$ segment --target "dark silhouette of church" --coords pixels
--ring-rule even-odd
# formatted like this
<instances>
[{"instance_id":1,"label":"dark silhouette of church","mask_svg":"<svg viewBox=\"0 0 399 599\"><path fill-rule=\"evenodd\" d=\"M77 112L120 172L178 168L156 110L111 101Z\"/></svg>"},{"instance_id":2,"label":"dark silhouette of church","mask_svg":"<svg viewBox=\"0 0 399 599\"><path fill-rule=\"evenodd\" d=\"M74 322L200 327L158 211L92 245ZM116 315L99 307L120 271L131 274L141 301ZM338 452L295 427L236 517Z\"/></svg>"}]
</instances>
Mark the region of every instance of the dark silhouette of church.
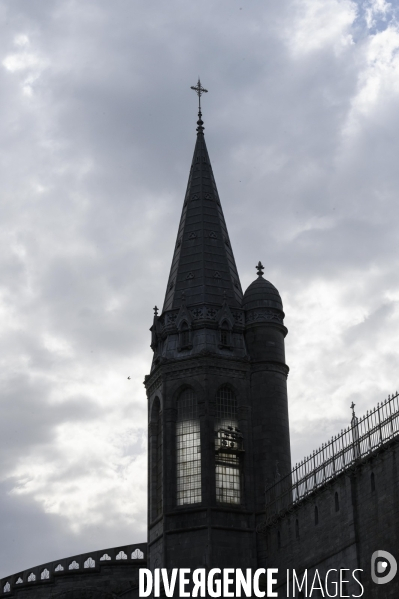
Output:
<instances>
[{"instance_id":1,"label":"dark silhouette of church","mask_svg":"<svg viewBox=\"0 0 399 599\"><path fill-rule=\"evenodd\" d=\"M281 298L276 288L263 277L264 267L258 262L256 279L243 294L204 136L204 126L200 107L196 142L162 312L155 308L151 332L151 346L154 353L150 374L144 377L148 400L148 542L95 551L50 562L1 579L0 595L46 599L102 599L138 597L138 568L252 568L278 568L278 597L360 596L361 586L351 574L355 570L367 599L397 597L399 575L383 585L372 581L372 554L383 549L399 559L399 489L398 470L399 398L397 392L361 419L353 413L351 425L298 465L291 467L287 391L288 366L285 361L284 340L287 332ZM295 572L303 587L287 585L287 570ZM205 91L199 82L195 89L200 97ZM393 573L394 565L383 566Z\"/></svg>"}]
</instances>

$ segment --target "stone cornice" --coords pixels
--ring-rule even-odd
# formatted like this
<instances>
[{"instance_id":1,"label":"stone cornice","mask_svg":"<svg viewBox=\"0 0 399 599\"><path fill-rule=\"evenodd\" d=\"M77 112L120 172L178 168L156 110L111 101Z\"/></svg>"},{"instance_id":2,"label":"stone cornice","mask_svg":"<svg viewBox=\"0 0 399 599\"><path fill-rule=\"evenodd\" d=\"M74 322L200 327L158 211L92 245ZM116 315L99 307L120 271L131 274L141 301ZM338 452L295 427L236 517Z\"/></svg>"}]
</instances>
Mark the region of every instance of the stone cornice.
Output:
<instances>
[{"instance_id":1,"label":"stone cornice","mask_svg":"<svg viewBox=\"0 0 399 599\"><path fill-rule=\"evenodd\" d=\"M243 378L247 376L250 371L250 362L246 359L229 358L217 356L217 360L218 364L215 363L215 356L205 354L178 360L162 361L151 374L146 376L144 383L147 389L147 394L150 395L153 391L161 386L162 382L166 380L184 378L201 374L210 374L219 373L228 376Z\"/></svg>"}]
</instances>

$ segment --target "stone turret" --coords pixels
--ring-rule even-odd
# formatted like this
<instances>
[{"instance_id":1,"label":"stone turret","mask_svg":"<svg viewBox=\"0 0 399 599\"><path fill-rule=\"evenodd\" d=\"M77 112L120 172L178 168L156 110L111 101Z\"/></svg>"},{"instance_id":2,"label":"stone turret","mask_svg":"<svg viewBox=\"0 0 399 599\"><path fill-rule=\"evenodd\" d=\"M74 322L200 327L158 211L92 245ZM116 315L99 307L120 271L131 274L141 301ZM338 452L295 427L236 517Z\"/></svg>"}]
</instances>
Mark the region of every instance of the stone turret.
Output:
<instances>
[{"instance_id":1,"label":"stone turret","mask_svg":"<svg viewBox=\"0 0 399 599\"><path fill-rule=\"evenodd\" d=\"M258 510L263 509L264 493L265 487L272 484L277 476L289 474L291 467L287 392L286 381L289 369L285 362L284 340L288 331L284 325L284 315L282 301L278 291L271 283L263 278L263 265L259 262L257 267L258 277L248 288L244 294L242 304L245 314L245 340L251 366L251 396L253 424L252 428L254 456L258 471L256 477L256 505Z\"/></svg>"}]
</instances>

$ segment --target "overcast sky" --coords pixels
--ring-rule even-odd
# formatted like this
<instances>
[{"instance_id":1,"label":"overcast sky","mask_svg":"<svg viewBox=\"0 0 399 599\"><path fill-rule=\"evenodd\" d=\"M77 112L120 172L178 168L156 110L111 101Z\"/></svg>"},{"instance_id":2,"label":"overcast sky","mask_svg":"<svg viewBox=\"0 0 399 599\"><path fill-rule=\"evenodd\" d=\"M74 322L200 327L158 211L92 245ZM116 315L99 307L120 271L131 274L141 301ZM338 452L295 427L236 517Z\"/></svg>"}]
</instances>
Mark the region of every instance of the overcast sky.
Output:
<instances>
[{"instance_id":1,"label":"overcast sky","mask_svg":"<svg viewBox=\"0 0 399 599\"><path fill-rule=\"evenodd\" d=\"M263 261L266 277L281 291L289 332L286 342L293 461L300 459L349 423L351 401L360 415L398 387L399 331L399 47L398 2L334 0L169 0L165 2L150 0L3 0L0 5L0 190L0 362L1 399L0 470L0 576L72 554L146 539L146 399L142 382L151 364L150 329L153 305L162 305L195 141L196 95L189 89L199 78L209 91L203 98L205 135L243 288L256 278L255 263Z\"/></svg>"}]
</instances>

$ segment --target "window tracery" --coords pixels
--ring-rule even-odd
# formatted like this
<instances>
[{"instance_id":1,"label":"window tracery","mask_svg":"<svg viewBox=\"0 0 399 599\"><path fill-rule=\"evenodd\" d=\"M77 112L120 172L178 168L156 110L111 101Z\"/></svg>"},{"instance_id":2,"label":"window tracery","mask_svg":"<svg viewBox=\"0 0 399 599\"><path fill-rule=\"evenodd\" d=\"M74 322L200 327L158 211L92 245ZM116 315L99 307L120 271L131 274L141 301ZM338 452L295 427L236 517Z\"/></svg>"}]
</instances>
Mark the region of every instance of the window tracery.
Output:
<instances>
[{"instance_id":1,"label":"window tracery","mask_svg":"<svg viewBox=\"0 0 399 599\"><path fill-rule=\"evenodd\" d=\"M241 432L238 427L237 400L232 390L227 386L223 386L218 391L216 397L215 445L216 453L216 500L221 503L240 504L242 499L241 496L241 469L240 456L243 451L243 440Z\"/></svg>"},{"instance_id":2,"label":"window tracery","mask_svg":"<svg viewBox=\"0 0 399 599\"><path fill-rule=\"evenodd\" d=\"M186 388L181 394L177 401L176 444L177 493L177 506L182 505L198 503L202 501L201 484L201 457L200 434L200 424L198 414L198 406L196 397L192 389Z\"/></svg>"}]
</instances>

